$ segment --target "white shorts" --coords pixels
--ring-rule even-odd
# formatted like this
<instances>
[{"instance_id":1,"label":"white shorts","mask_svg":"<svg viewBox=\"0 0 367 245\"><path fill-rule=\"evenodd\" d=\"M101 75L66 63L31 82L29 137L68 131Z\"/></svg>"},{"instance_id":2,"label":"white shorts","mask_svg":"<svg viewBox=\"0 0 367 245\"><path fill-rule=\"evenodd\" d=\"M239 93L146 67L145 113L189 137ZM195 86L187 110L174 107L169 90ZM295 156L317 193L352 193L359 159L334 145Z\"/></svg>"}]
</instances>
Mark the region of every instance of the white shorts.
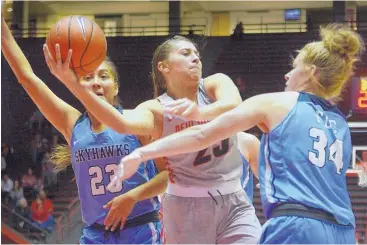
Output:
<instances>
[{"instance_id":1,"label":"white shorts","mask_svg":"<svg viewBox=\"0 0 367 245\"><path fill-rule=\"evenodd\" d=\"M249 203L248 198L244 190L230 194L222 195L213 195L205 197L184 197L165 193L162 199L163 227L167 244L190 244L199 243L204 244L229 244L233 243L254 244L258 242L261 234L261 226L256 216L254 207Z\"/></svg>"}]
</instances>

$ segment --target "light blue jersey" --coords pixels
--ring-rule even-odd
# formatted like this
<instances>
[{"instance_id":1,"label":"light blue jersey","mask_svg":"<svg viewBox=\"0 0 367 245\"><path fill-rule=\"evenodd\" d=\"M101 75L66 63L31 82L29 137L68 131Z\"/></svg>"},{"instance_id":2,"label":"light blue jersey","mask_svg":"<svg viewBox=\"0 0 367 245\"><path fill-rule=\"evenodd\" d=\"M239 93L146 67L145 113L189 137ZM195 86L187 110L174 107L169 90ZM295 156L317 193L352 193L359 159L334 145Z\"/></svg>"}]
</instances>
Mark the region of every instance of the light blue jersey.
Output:
<instances>
[{"instance_id":1,"label":"light blue jersey","mask_svg":"<svg viewBox=\"0 0 367 245\"><path fill-rule=\"evenodd\" d=\"M136 136L130 135L120 134L108 128L98 134L91 131L91 123L87 113L84 113L77 121L74 127L71 140L72 165L75 174L80 200L82 216L84 222L89 225L96 223L103 225L104 220L109 210L102 207L115 197L120 195L138 186L147 182L156 175L155 166L153 161L149 161L145 164L141 164L137 172L130 178L124 181L121 188L116 188L110 192L106 189L117 169L118 163L122 157L129 154L141 145ZM128 218L129 219L157 210L158 211L160 207L158 199L156 197L136 203Z\"/></svg>"},{"instance_id":2,"label":"light blue jersey","mask_svg":"<svg viewBox=\"0 0 367 245\"><path fill-rule=\"evenodd\" d=\"M243 164L243 173L241 177L241 182L242 186L246 193L249 199L250 203L254 202L253 201L254 190L253 177L253 173L250 168L250 166L247 160L241 155L242 160Z\"/></svg>"},{"instance_id":3,"label":"light blue jersey","mask_svg":"<svg viewBox=\"0 0 367 245\"><path fill-rule=\"evenodd\" d=\"M333 215L339 224L355 226L355 220L352 210L346 183L346 172L350 162L352 150L351 137L348 125L341 112L327 101L316 96L305 93L300 93L297 103L282 122L268 134L262 136L259 163L259 172L261 187L261 197L265 214L268 219L272 210L279 203L296 203L325 211Z\"/></svg>"}]
</instances>

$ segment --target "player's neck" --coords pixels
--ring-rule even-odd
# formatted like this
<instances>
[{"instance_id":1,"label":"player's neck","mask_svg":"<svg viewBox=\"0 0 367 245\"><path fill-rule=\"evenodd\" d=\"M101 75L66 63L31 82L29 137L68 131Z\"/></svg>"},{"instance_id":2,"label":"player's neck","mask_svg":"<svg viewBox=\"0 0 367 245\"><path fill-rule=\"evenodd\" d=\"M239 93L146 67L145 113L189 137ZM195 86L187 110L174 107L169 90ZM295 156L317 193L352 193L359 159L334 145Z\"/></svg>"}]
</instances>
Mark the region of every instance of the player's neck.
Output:
<instances>
[{"instance_id":1,"label":"player's neck","mask_svg":"<svg viewBox=\"0 0 367 245\"><path fill-rule=\"evenodd\" d=\"M321 98L325 98L325 95L323 93L314 91L314 90L310 88L306 88L298 92L303 92L313 95L317 96Z\"/></svg>"},{"instance_id":2,"label":"player's neck","mask_svg":"<svg viewBox=\"0 0 367 245\"><path fill-rule=\"evenodd\" d=\"M105 130L106 126L99 121L90 113L88 113L91 123L91 130L96 133L97 133L101 132Z\"/></svg>"},{"instance_id":3,"label":"player's neck","mask_svg":"<svg viewBox=\"0 0 367 245\"><path fill-rule=\"evenodd\" d=\"M167 95L176 100L178 99L185 98L189 99L196 102L197 100L198 85L196 86L168 86L167 91Z\"/></svg>"}]
</instances>

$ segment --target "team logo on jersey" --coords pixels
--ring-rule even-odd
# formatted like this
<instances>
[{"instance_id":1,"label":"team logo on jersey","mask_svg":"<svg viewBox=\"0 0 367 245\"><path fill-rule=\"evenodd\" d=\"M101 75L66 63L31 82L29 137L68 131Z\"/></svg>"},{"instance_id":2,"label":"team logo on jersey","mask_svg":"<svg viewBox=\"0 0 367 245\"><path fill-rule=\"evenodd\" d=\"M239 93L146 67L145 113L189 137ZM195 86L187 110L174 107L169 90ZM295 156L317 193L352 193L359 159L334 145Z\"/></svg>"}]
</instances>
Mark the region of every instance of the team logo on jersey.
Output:
<instances>
[{"instance_id":1,"label":"team logo on jersey","mask_svg":"<svg viewBox=\"0 0 367 245\"><path fill-rule=\"evenodd\" d=\"M167 119L168 117L168 122L170 122L176 117L174 116L168 115Z\"/></svg>"},{"instance_id":2,"label":"team logo on jersey","mask_svg":"<svg viewBox=\"0 0 367 245\"><path fill-rule=\"evenodd\" d=\"M74 151L75 161L76 162L84 162L93 160L97 160L109 158L114 157L120 157L128 155L131 152L130 145L125 143L126 144L110 145L104 145L99 147L95 147L84 149L78 149Z\"/></svg>"}]
</instances>

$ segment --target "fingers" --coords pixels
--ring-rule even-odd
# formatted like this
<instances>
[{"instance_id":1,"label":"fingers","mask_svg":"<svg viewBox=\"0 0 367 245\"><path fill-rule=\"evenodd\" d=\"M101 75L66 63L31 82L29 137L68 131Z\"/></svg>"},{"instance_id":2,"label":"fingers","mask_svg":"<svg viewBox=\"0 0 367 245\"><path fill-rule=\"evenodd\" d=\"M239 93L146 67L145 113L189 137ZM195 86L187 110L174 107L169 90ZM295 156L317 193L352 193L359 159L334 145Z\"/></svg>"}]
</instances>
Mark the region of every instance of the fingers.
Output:
<instances>
[{"instance_id":1,"label":"fingers","mask_svg":"<svg viewBox=\"0 0 367 245\"><path fill-rule=\"evenodd\" d=\"M112 201L109 202L102 207L105 208L108 209L106 208L111 208L112 204Z\"/></svg>"},{"instance_id":2,"label":"fingers","mask_svg":"<svg viewBox=\"0 0 367 245\"><path fill-rule=\"evenodd\" d=\"M111 227L114 223L116 219L116 215L115 213L117 212L113 211L110 211L107 216L104 222L105 226L105 230L110 230Z\"/></svg>"},{"instance_id":3,"label":"fingers","mask_svg":"<svg viewBox=\"0 0 367 245\"><path fill-rule=\"evenodd\" d=\"M107 185L107 190L111 191L112 188L116 186L117 186L117 185L120 180L118 176L114 176L110 183Z\"/></svg>"},{"instance_id":4,"label":"fingers","mask_svg":"<svg viewBox=\"0 0 367 245\"><path fill-rule=\"evenodd\" d=\"M56 57L56 63L59 65L63 64L62 63L61 55L60 50L60 45L58 43L55 45Z\"/></svg>"},{"instance_id":5,"label":"fingers","mask_svg":"<svg viewBox=\"0 0 367 245\"><path fill-rule=\"evenodd\" d=\"M123 222L123 223L125 222L125 218L123 217L119 217L115 219L111 229L111 231L114 231L119 225L119 224ZM121 228L121 225L120 226Z\"/></svg>"},{"instance_id":6,"label":"fingers","mask_svg":"<svg viewBox=\"0 0 367 245\"><path fill-rule=\"evenodd\" d=\"M196 105L194 104L196 103L191 103L189 107L182 113L182 116L185 117L187 116L192 112Z\"/></svg>"},{"instance_id":7,"label":"fingers","mask_svg":"<svg viewBox=\"0 0 367 245\"><path fill-rule=\"evenodd\" d=\"M122 184L123 178L119 178L118 176L114 176L110 182L107 186L108 187L106 187L108 191L113 192L122 188Z\"/></svg>"},{"instance_id":8,"label":"fingers","mask_svg":"<svg viewBox=\"0 0 367 245\"><path fill-rule=\"evenodd\" d=\"M122 179L124 175L124 162L122 158L120 161L120 165L119 163L118 168L117 174L116 174L118 178Z\"/></svg>"},{"instance_id":9,"label":"fingers","mask_svg":"<svg viewBox=\"0 0 367 245\"><path fill-rule=\"evenodd\" d=\"M118 164L118 169L114 176L110 182L107 186L107 190L111 191L113 189L119 185L122 185L122 181L131 177L138 169L141 162L141 157L138 152L134 152L129 155L121 159L119 166Z\"/></svg>"},{"instance_id":10,"label":"fingers","mask_svg":"<svg viewBox=\"0 0 367 245\"><path fill-rule=\"evenodd\" d=\"M120 162L120 166L124 167L123 168L122 173L122 179L124 179L124 180L129 178L135 174L139 167L142 162L142 157L138 151L135 151L129 155L128 156L123 158Z\"/></svg>"},{"instance_id":11,"label":"fingers","mask_svg":"<svg viewBox=\"0 0 367 245\"><path fill-rule=\"evenodd\" d=\"M194 103L190 101L187 101L175 110L177 111L176 114L178 115L182 115L184 111L185 112L193 103L194 105Z\"/></svg>"},{"instance_id":12,"label":"fingers","mask_svg":"<svg viewBox=\"0 0 367 245\"><path fill-rule=\"evenodd\" d=\"M172 108L166 107L164 108L164 112L171 114L178 115L182 115L182 113L188 109L193 103L194 102L189 101L185 101L179 104L174 107L170 107Z\"/></svg>"},{"instance_id":13,"label":"fingers","mask_svg":"<svg viewBox=\"0 0 367 245\"><path fill-rule=\"evenodd\" d=\"M65 67L66 65L68 68L71 61L72 55L72 51L73 50L69 49L67 57L64 63Z\"/></svg>"},{"instance_id":14,"label":"fingers","mask_svg":"<svg viewBox=\"0 0 367 245\"><path fill-rule=\"evenodd\" d=\"M116 212L112 212L110 213L109 213L105 220L104 225L105 223L105 230L109 230L113 231L117 229L118 227L121 229L123 229L126 219L125 215L117 215L117 213Z\"/></svg>"},{"instance_id":15,"label":"fingers","mask_svg":"<svg viewBox=\"0 0 367 245\"><path fill-rule=\"evenodd\" d=\"M125 214L118 213L117 210L110 210L104 222L105 226L105 230L109 230L113 231L117 229L119 225L120 229L122 229L126 220Z\"/></svg>"},{"instance_id":16,"label":"fingers","mask_svg":"<svg viewBox=\"0 0 367 245\"><path fill-rule=\"evenodd\" d=\"M51 71L52 73L53 68L53 64L54 62L49 50L46 44L43 45L43 49L45 60L47 65Z\"/></svg>"}]
</instances>

